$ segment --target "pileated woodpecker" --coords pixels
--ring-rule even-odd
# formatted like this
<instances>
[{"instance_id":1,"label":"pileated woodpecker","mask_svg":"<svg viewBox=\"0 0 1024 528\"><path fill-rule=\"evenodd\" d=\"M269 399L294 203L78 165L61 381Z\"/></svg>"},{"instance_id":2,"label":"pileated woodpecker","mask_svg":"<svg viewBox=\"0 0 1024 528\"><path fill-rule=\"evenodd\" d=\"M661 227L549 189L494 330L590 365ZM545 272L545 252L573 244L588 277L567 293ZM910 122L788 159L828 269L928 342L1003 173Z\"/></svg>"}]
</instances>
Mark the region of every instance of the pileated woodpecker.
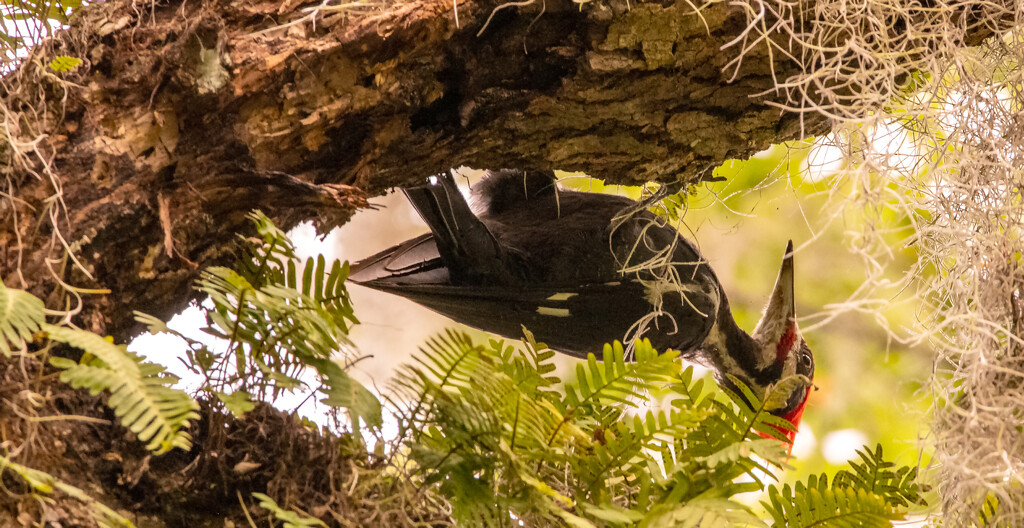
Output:
<instances>
[{"instance_id":1,"label":"pileated woodpecker","mask_svg":"<svg viewBox=\"0 0 1024 528\"><path fill-rule=\"evenodd\" d=\"M719 383L739 392L729 375L743 381L761 399L770 384L797 373L813 379L815 361L797 326L794 316L792 241L788 245L774 290L763 315L752 335L741 330L734 321L727 298L713 270L694 245L646 209L645 205L624 197L559 189L553 174L505 169L491 172L472 189L474 213L449 174L435 175L431 184L402 190L432 231L367 258L352 267L350 277L354 282L407 298L462 323L510 338L521 336L523 325L550 348L579 357L600 352L606 342L647 338L657 350L678 349L684 358L712 368ZM810 384L796 384L784 407L770 411L797 426L810 391Z\"/></svg>"}]
</instances>

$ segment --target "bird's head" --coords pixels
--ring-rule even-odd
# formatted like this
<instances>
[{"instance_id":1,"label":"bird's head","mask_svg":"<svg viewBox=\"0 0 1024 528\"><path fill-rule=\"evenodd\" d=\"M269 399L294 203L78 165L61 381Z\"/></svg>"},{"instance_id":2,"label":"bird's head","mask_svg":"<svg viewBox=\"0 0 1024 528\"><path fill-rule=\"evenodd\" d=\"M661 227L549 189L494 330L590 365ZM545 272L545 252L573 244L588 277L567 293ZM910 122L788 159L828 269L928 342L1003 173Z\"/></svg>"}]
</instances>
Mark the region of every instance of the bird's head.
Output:
<instances>
[{"instance_id":1,"label":"bird's head","mask_svg":"<svg viewBox=\"0 0 1024 528\"><path fill-rule=\"evenodd\" d=\"M805 377L797 382L780 384L777 389L790 391L783 404L768 411L798 426L812 387L815 367L813 354L801 334L795 318L793 248L791 240L787 247L775 286L764 312L751 337L754 341L760 375L756 375L752 389L759 398L764 399L769 386L785 379L799 375ZM796 432L786 432L791 444Z\"/></svg>"}]
</instances>

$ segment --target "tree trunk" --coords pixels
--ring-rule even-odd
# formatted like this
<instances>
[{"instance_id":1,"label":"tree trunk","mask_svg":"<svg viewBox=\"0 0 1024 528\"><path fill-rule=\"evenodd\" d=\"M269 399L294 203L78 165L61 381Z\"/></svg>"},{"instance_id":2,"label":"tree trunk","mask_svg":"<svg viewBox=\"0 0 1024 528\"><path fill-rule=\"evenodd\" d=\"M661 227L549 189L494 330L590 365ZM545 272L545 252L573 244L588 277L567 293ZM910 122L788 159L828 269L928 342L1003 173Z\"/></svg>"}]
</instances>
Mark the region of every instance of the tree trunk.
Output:
<instances>
[{"instance_id":1,"label":"tree trunk","mask_svg":"<svg viewBox=\"0 0 1024 528\"><path fill-rule=\"evenodd\" d=\"M371 195L456 166L550 168L581 171L622 184L656 180L684 186L710 177L712 168L729 158L742 158L778 142L823 129L821 117L806 122L768 106L759 94L772 89L772 66L777 77L787 77L787 63L769 63L765 53L749 52L738 68L724 68L738 52L720 49L746 27L743 10L722 3L695 13L689 3L590 6L544 1L516 8L483 3L412 2L359 13L357 6L305 16L299 3L172 2L155 5L109 2L80 12L56 51L87 61L61 83L30 62L12 79L6 107L35 110L40 122L22 124L21 142L42 138L35 146L43 159L16 159L12 194L22 199L3 206L3 277L10 287L27 287L54 306L75 305L57 278L74 287L111 290L108 295L85 294L80 320L86 328L123 340L138 330L130 315L133 309L168 318L195 297L189 286L199 270L230 256L234 232L245 229L244 215L254 208L265 209L286 228L310 218L323 230L342 224ZM32 79L43 80L43 93L25 88ZM60 207L38 230L38 218Z\"/></svg>"}]
</instances>

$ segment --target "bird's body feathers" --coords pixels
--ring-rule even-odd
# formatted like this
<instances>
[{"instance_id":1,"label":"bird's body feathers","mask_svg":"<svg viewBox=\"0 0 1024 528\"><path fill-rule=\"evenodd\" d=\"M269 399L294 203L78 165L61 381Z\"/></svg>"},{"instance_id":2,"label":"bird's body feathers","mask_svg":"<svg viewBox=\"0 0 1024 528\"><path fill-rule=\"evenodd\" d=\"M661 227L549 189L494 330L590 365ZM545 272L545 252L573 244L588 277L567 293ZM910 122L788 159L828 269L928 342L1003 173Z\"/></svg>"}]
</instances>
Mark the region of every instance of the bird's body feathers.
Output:
<instances>
[{"instance_id":1,"label":"bird's body feathers","mask_svg":"<svg viewBox=\"0 0 1024 528\"><path fill-rule=\"evenodd\" d=\"M366 286L400 295L465 324L512 338L521 336L523 326L552 348L580 357L599 352L604 343L646 336L656 348L696 351L716 322L722 297L718 280L695 246L647 210L636 210L636 202L624 197L555 189L554 179L544 174L525 175L517 171L493 172L474 188L475 214L468 207L450 177L442 176L438 184L404 191L433 231L372 256L355 265L350 278Z\"/></svg>"}]
</instances>

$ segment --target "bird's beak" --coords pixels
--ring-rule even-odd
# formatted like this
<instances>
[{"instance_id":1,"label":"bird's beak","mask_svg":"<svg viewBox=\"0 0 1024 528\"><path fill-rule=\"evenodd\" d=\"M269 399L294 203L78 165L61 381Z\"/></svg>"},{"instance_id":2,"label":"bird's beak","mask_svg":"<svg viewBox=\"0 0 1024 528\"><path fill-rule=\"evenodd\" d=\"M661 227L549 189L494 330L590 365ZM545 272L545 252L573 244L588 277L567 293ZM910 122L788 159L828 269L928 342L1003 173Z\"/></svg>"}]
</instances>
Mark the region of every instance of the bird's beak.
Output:
<instances>
[{"instance_id":1,"label":"bird's beak","mask_svg":"<svg viewBox=\"0 0 1024 528\"><path fill-rule=\"evenodd\" d=\"M791 323L795 318L793 243L789 240L775 286L763 316L753 333L753 337L760 343L778 343L781 338L787 331Z\"/></svg>"},{"instance_id":2,"label":"bird's beak","mask_svg":"<svg viewBox=\"0 0 1024 528\"><path fill-rule=\"evenodd\" d=\"M769 303L769 309L775 308L780 313L784 313L787 320L795 318L794 272L793 255L793 244L791 240L787 244L786 250L776 283L771 297Z\"/></svg>"}]
</instances>

